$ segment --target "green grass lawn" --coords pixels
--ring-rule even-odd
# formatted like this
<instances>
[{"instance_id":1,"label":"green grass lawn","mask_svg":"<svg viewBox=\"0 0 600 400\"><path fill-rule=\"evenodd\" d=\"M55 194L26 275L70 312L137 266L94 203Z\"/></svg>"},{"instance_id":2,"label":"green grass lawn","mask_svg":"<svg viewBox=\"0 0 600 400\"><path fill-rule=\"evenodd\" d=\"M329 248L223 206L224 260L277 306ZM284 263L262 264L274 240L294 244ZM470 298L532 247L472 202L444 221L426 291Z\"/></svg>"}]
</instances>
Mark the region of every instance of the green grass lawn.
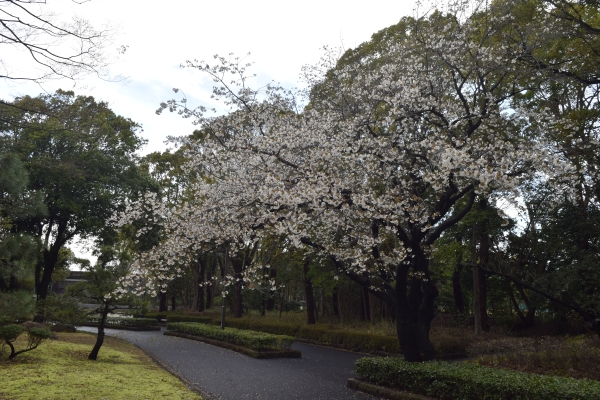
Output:
<instances>
[{"instance_id":1,"label":"green grass lawn","mask_svg":"<svg viewBox=\"0 0 600 400\"><path fill-rule=\"evenodd\" d=\"M186 388L178 379L159 367L137 347L116 338L106 337L97 361L88 361L87 357L95 341L95 335L80 333L58 333L56 340L51 339L43 342L38 349L22 354L11 360L6 360L6 353L0 361L0 399L154 399L158 398L181 399L202 399L198 395ZM17 348L22 348L25 342L17 343Z\"/></svg>"}]
</instances>

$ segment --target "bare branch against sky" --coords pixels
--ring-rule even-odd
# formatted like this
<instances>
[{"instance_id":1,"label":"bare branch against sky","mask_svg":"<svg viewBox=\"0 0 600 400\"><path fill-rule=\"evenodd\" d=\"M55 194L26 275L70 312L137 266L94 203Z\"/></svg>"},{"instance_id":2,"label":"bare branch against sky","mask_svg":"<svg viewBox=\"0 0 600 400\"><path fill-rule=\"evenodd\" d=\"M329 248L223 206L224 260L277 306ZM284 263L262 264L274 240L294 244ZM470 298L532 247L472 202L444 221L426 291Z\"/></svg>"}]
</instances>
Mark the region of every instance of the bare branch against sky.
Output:
<instances>
[{"instance_id":1,"label":"bare branch against sky","mask_svg":"<svg viewBox=\"0 0 600 400\"><path fill-rule=\"evenodd\" d=\"M31 81L39 83L52 79L63 78L73 80L85 74L93 74L105 79L108 77L107 68L109 61L106 49L112 42L113 31L109 27L97 28L88 20L72 15L67 17L56 14L46 0L0 0L0 78L16 81ZM73 1L78 5L82 1Z\"/></svg>"}]
</instances>

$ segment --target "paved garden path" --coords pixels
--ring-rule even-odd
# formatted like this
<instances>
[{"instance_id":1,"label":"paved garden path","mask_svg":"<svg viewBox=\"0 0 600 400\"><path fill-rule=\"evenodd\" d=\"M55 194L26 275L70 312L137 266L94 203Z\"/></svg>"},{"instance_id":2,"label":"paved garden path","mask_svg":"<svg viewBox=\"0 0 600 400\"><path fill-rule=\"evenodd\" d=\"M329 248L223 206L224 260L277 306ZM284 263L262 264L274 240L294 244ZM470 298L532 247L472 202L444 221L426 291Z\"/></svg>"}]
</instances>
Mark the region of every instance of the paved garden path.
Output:
<instances>
[{"instance_id":1,"label":"paved garden path","mask_svg":"<svg viewBox=\"0 0 600 400\"><path fill-rule=\"evenodd\" d=\"M240 399L285 400L289 399L322 400L350 399L359 400L372 400L374 397L346 388L347 379L353 377L352 371L355 359L361 358L360 354L294 342L292 348L302 352L302 359L257 359L218 347L199 342L181 338L163 335L163 331L141 332L107 329L105 334L126 340L136 345L152 355L173 372L182 377L201 391L209 399L235 400ZM77 328L95 333L97 328ZM102 349L98 357L102 358Z\"/></svg>"}]
</instances>

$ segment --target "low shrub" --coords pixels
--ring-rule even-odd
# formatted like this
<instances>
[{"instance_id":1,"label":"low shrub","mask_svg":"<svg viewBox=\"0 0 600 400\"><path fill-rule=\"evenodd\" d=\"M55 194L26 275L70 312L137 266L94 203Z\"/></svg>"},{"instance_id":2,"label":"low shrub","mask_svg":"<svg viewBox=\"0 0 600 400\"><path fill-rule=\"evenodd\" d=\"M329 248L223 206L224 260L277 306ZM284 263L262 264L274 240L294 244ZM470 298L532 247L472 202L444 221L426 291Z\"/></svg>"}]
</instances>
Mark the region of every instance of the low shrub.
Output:
<instances>
[{"instance_id":1,"label":"low shrub","mask_svg":"<svg viewBox=\"0 0 600 400\"><path fill-rule=\"evenodd\" d=\"M0 341L4 341L0 350L0 354L4 354L4 345L8 345L10 350L9 359L14 359L17 355L37 348L42 341L51 337L51 332L44 327L41 327L36 324L27 325L27 324L20 325L14 324L10 324L0 327ZM18 351L15 348L13 343L25 330L28 336L27 347Z\"/></svg>"},{"instance_id":2,"label":"low shrub","mask_svg":"<svg viewBox=\"0 0 600 400\"><path fill-rule=\"evenodd\" d=\"M481 365L509 368L527 372L542 373L546 374L600 380L600 339L596 336L586 336L582 335L574 337L509 338L494 340L474 344L469 347L469 354L477 359L473 361Z\"/></svg>"},{"instance_id":3,"label":"low shrub","mask_svg":"<svg viewBox=\"0 0 600 400\"><path fill-rule=\"evenodd\" d=\"M15 324L11 324L0 327L0 339L4 339L8 342L12 342L16 340L18 336L22 334L25 330L25 328L19 325Z\"/></svg>"},{"instance_id":4,"label":"low shrub","mask_svg":"<svg viewBox=\"0 0 600 400\"><path fill-rule=\"evenodd\" d=\"M77 330L76 330L75 326L67 324L66 324L57 323L50 326L50 331L53 332L59 332L76 333Z\"/></svg>"},{"instance_id":5,"label":"low shrub","mask_svg":"<svg viewBox=\"0 0 600 400\"><path fill-rule=\"evenodd\" d=\"M138 318L116 317L108 317L105 322L105 326L110 327L137 327L141 328L148 327L158 327L158 320L151 318ZM95 325L100 323L100 316L96 315L88 316L87 322Z\"/></svg>"},{"instance_id":6,"label":"low shrub","mask_svg":"<svg viewBox=\"0 0 600 400\"><path fill-rule=\"evenodd\" d=\"M227 318L225 326L239 329L270 333L277 335L285 335L316 342L321 344L338 346L350 350L361 352L375 352L380 351L390 353L401 353L398 340L396 336L336 329L329 325L322 324L308 325L297 323L275 321L263 318L245 318ZM437 331L431 336L438 355L464 353L467 342L463 337L454 330L448 329ZM220 315L216 313L205 313L201 315L167 315L167 322L195 322L216 325L220 325Z\"/></svg>"},{"instance_id":7,"label":"low shrub","mask_svg":"<svg viewBox=\"0 0 600 400\"><path fill-rule=\"evenodd\" d=\"M327 344L340 345L347 349L357 351L364 352L383 351L393 353L400 351L398 339L392 336L385 336L373 334L356 332L350 332L330 329L326 326L320 325L308 325L300 328L297 337Z\"/></svg>"},{"instance_id":8,"label":"low shrub","mask_svg":"<svg viewBox=\"0 0 600 400\"><path fill-rule=\"evenodd\" d=\"M165 319L167 319L168 314L166 313L153 312L149 312L142 315L143 314L133 314L132 316L135 318L150 318L158 320Z\"/></svg>"},{"instance_id":9,"label":"low shrub","mask_svg":"<svg viewBox=\"0 0 600 400\"><path fill-rule=\"evenodd\" d=\"M250 318L234 319L226 319L226 326L236 328L269 333L277 335L284 335L296 337L301 327L301 324L284 323L267 321L260 319L248 319ZM213 319L213 324L220 325L220 319Z\"/></svg>"},{"instance_id":10,"label":"low shrub","mask_svg":"<svg viewBox=\"0 0 600 400\"><path fill-rule=\"evenodd\" d=\"M440 355L457 354L461 354L466 355L466 350L468 343L464 337L454 335L444 334L439 334L434 337L431 337L431 339L437 354Z\"/></svg>"},{"instance_id":11,"label":"low shrub","mask_svg":"<svg viewBox=\"0 0 600 400\"><path fill-rule=\"evenodd\" d=\"M167 321L170 322L193 322L200 323L211 324L213 320L213 318L209 316L202 316L182 315L171 315L167 317Z\"/></svg>"},{"instance_id":12,"label":"low shrub","mask_svg":"<svg viewBox=\"0 0 600 400\"><path fill-rule=\"evenodd\" d=\"M328 344L342 347L354 351L365 352L382 351L392 353L400 352L399 343L397 338L393 336L386 336L375 334L337 330L333 329L326 325L305 325L293 323L285 323L257 318L248 318L232 319L230 318L226 320L226 326L238 329L270 333L277 335L284 335L316 342L327 345ZM212 322L201 320L206 317L179 316L175 317L170 316L167 322L190 322L211 323L214 325L220 325L220 318L212 318Z\"/></svg>"},{"instance_id":13,"label":"low shrub","mask_svg":"<svg viewBox=\"0 0 600 400\"><path fill-rule=\"evenodd\" d=\"M177 316L184 315L184 311L180 310L171 310L173 311L153 312L147 312L143 314L139 313L134 313L132 316L135 318L153 318L159 320L164 319L168 319L169 317L177 315Z\"/></svg>"},{"instance_id":14,"label":"low shrub","mask_svg":"<svg viewBox=\"0 0 600 400\"><path fill-rule=\"evenodd\" d=\"M292 336L277 335L261 332L242 330L227 327L223 330L218 327L210 325L198 323L180 322L169 322L167 325L167 330L193 335L205 337L211 339L227 342L256 350L275 349L289 349L294 340Z\"/></svg>"},{"instance_id":15,"label":"low shrub","mask_svg":"<svg viewBox=\"0 0 600 400\"><path fill-rule=\"evenodd\" d=\"M577 379L524 373L517 371L491 368L468 363L449 363L436 361L424 363L411 363L395 358L388 357L384 358L364 358L357 360L355 371L358 378L377 385L386 386L418 394L430 396L445 400L455 399L472 400L502 399L553 400L585 400L600 397L600 382L584 379Z\"/></svg>"}]
</instances>

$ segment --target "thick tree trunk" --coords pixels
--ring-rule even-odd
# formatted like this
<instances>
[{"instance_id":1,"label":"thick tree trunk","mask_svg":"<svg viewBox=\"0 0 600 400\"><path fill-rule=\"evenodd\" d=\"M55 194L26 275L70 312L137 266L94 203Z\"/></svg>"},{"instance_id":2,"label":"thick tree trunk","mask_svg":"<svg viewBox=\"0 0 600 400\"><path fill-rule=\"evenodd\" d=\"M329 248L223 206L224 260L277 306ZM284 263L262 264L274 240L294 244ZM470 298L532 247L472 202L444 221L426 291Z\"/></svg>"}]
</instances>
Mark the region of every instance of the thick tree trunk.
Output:
<instances>
[{"instance_id":1,"label":"thick tree trunk","mask_svg":"<svg viewBox=\"0 0 600 400\"><path fill-rule=\"evenodd\" d=\"M332 306L333 314L334 316L338 316L340 315L339 306L338 287L337 285L335 288L334 286L332 297Z\"/></svg>"},{"instance_id":2,"label":"thick tree trunk","mask_svg":"<svg viewBox=\"0 0 600 400\"><path fill-rule=\"evenodd\" d=\"M308 268L311 260L307 257L304 261L303 268L304 278L305 298L306 302L307 322L308 325L312 324L316 324L315 311L315 305L313 288L311 279L308 275Z\"/></svg>"},{"instance_id":3,"label":"thick tree trunk","mask_svg":"<svg viewBox=\"0 0 600 400\"><path fill-rule=\"evenodd\" d=\"M376 317L378 313L378 304L377 299L373 294L369 293L368 292L370 307L370 314L371 320L370 320L372 325L375 325L376 321Z\"/></svg>"},{"instance_id":4,"label":"thick tree trunk","mask_svg":"<svg viewBox=\"0 0 600 400\"><path fill-rule=\"evenodd\" d=\"M213 302L215 290L214 283L209 285L206 288L206 306L205 308L210 311L213 307ZM209 270L208 277L207 281L211 281L212 283L212 278L216 269L216 257L213 257L213 259Z\"/></svg>"},{"instance_id":5,"label":"thick tree trunk","mask_svg":"<svg viewBox=\"0 0 600 400\"><path fill-rule=\"evenodd\" d=\"M324 319L329 314L328 310L326 306L325 296L324 292L325 292L322 288L320 291L320 296L322 315Z\"/></svg>"},{"instance_id":6,"label":"thick tree trunk","mask_svg":"<svg viewBox=\"0 0 600 400\"><path fill-rule=\"evenodd\" d=\"M371 309L369 295L368 289L365 285L361 285L362 295L362 305L364 312L364 320L371 321Z\"/></svg>"},{"instance_id":7,"label":"thick tree trunk","mask_svg":"<svg viewBox=\"0 0 600 400\"><path fill-rule=\"evenodd\" d=\"M394 305L387 302L384 302L384 308L385 318L388 319L393 322L396 321L396 309Z\"/></svg>"},{"instance_id":8,"label":"thick tree trunk","mask_svg":"<svg viewBox=\"0 0 600 400\"><path fill-rule=\"evenodd\" d=\"M171 296L171 311L177 310L176 309L176 296L177 295L173 294Z\"/></svg>"},{"instance_id":9,"label":"thick tree trunk","mask_svg":"<svg viewBox=\"0 0 600 400\"><path fill-rule=\"evenodd\" d=\"M48 237L47 235L43 255L43 271L39 271L39 263L36 271L36 295L38 300L46 300L50 287L52 275L58 260L59 252L63 245L69 238L65 236L65 231L67 227L67 221L62 220L58 222L55 242L49 247L47 247L48 241ZM43 322L44 316L43 315L39 315L35 317L37 322ZM51 226L47 229L51 230ZM38 276L40 281L37 281Z\"/></svg>"},{"instance_id":10,"label":"thick tree trunk","mask_svg":"<svg viewBox=\"0 0 600 400\"><path fill-rule=\"evenodd\" d=\"M479 312L481 316L481 329L486 332L490 330L490 324L487 309L487 294L486 275L485 271L481 270L480 269L478 278L479 292L480 297L479 306ZM487 218L483 223L480 241L480 263L484 268L488 268L490 256L490 240L488 232L489 230L489 224ZM480 207L483 211L487 211L487 199L483 198L480 201Z\"/></svg>"},{"instance_id":11,"label":"thick tree trunk","mask_svg":"<svg viewBox=\"0 0 600 400\"><path fill-rule=\"evenodd\" d=\"M359 294L359 301L358 305L359 317L360 321L365 321L366 319L364 303L364 295L361 287Z\"/></svg>"},{"instance_id":12,"label":"thick tree trunk","mask_svg":"<svg viewBox=\"0 0 600 400\"><path fill-rule=\"evenodd\" d=\"M282 290L280 297L279 310L279 316L281 317L283 312L285 299L285 288L283 289L279 289Z\"/></svg>"},{"instance_id":13,"label":"thick tree trunk","mask_svg":"<svg viewBox=\"0 0 600 400\"><path fill-rule=\"evenodd\" d=\"M58 259L58 252L60 248L52 248L43 252L43 263L44 267L41 276L40 280L36 288L37 300L45 300L49 292L51 281L51 277Z\"/></svg>"},{"instance_id":14,"label":"thick tree trunk","mask_svg":"<svg viewBox=\"0 0 600 400\"><path fill-rule=\"evenodd\" d=\"M482 331L481 310L481 305L480 284L479 286L480 281L479 276L480 272L478 267L473 267L473 305L474 327L474 335L480 335Z\"/></svg>"},{"instance_id":15,"label":"thick tree trunk","mask_svg":"<svg viewBox=\"0 0 600 400\"><path fill-rule=\"evenodd\" d=\"M38 300L45 300L48 295L51 283L51 277L58 259L58 252L61 247L53 247L50 249L43 251L43 263L44 267L39 281L36 286L36 295ZM43 308L40 308L38 312L34 317L35 322L43 323L45 319L45 316L43 312Z\"/></svg>"},{"instance_id":16,"label":"thick tree trunk","mask_svg":"<svg viewBox=\"0 0 600 400\"><path fill-rule=\"evenodd\" d=\"M195 309L200 312L201 312L205 311L206 307L205 298L205 291L203 283L198 282L198 300Z\"/></svg>"},{"instance_id":17,"label":"thick tree trunk","mask_svg":"<svg viewBox=\"0 0 600 400\"><path fill-rule=\"evenodd\" d=\"M269 295L266 301L265 305L261 311L261 315L262 315L266 314L264 312L265 310L269 311L273 311L275 307L275 297L277 293L275 290L269 290ZM275 279L277 275L277 271L271 267L269 275L271 279L272 278Z\"/></svg>"},{"instance_id":18,"label":"thick tree trunk","mask_svg":"<svg viewBox=\"0 0 600 400\"><path fill-rule=\"evenodd\" d=\"M231 263L233 267L234 271L234 277L235 281L233 285L233 318L241 318L243 314L243 308L242 283L243 261L238 259L231 259Z\"/></svg>"},{"instance_id":19,"label":"thick tree trunk","mask_svg":"<svg viewBox=\"0 0 600 400\"><path fill-rule=\"evenodd\" d=\"M474 331L475 335L479 335L484 331L489 331L489 319L487 313L487 306L486 279L485 272L481 270L477 267L473 267L472 273L473 279L473 303ZM479 225L473 225L472 249L473 265L477 264L477 260L479 257L479 265L486 268L489 261L489 239L486 228L486 223ZM480 202L480 208L485 211L487 202L483 198ZM477 252L477 243L479 240L479 252Z\"/></svg>"},{"instance_id":20,"label":"thick tree trunk","mask_svg":"<svg viewBox=\"0 0 600 400\"><path fill-rule=\"evenodd\" d=\"M108 301L106 302L103 309L101 318L98 327L97 339L95 344L91 352L88 357L89 360L96 360L100 349L103 343L105 335L105 330L104 332L107 316L110 310Z\"/></svg>"},{"instance_id":21,"label":"thick tree trunk","mask_svg":"<svg viewBox=\"0 0 600 400\"><path fill-rule=\"evenodd\" d=\"M456 312L463 314L465 310L463 294L462 289L461 280L462 266L458 265L454 271L452 277L453 294Z\"/></svg>"},{"instance_id":22,"label":"thick tree trunk","mask_svg":"<svg viewBox=\"0 0 600 400\"><path fill-rule=\"evenodd\" d=\"M196 310L200 312L205 311L205 295L204 284L205 280L206 268L207 264L205 259L199 259L200 266L196 284L197 296L197 302L194 306Z\"/></svg>"},{"instance_id":23,"label":"thick tree trunk","mask_svg":"<svg viewBox=\"0 0 600 400\"><path fill-rule=\"evenodd\" d=\"M214 289L214 285L211 284L206 287L206 302L205 309L210 311L213 307Z\"/></svg>"},{"instance_id":24,"label":"thick tree trunk","mask_svg":"<svg viewBox=\"0 0 600 400\"><path fill-rule=\"evenodd\" d=\"M8 286L6 283L3 277L0 277L0 292L13 292L19 290L19 285L20 287L19 281L15 276L11 275L9 278L9 281Z\"/></svg>"},{"instance_id":25,"label":"thick tree trunk","mask_svg":"<svg viewBox=\"0 0 600 400\"><path fill-rule=\"evenodd\" d=\"M167 296L166 292L160 292L159 295L159 312L166 312L167 310Z\"/></svg>"},{"instance_id":26,"label":"thick tree trunk","mask_svg":"<svg viewBox=\"0 0 600 400\"><path fill-rule=\"evenodd\" d=\"M265 304L263 310L272 311L274 310L275 306L275 298L276 292L274 291L270 291L269 294L269 296L265 302ZM261 314L264 315L264 312Z\"/></svg>"},{"instance_id":27,"label":"thick tree trunk","mask_svg":"<svg viewBox=\"0 0 600 400\"><path fill-rule=\"evenodd\" d=\"M429 261L420 248L412 246L414 256L410 265L402 264L397 267L396 296L396 324L399 341L405 360L412 362L426 361L435 359L436 353L429 337L431 322L434 316L434 300L439 294L429 275L428 265ZM413 277L408 277L409 269L413 270Z\"/></svg>"},{"instance_id":28,"label":"thick tree trunk","mask_svg":"<svg viewBox=\"0 0 600 400\"><path fill-rule=\"evenodd\" d=\"M522 328L528 328L533 326L536 310L529 299L524 290L523 286L515 282L514 284L518 291L527 308L527 313L524 315L519 309L517 312L521 320ZM517 303L512 295L512 290L510 287L510 282L508 282L509 287L511 294L511 301L513 301L513 305L518 309L518 305Z\"/></svg>"}]
</instances>

